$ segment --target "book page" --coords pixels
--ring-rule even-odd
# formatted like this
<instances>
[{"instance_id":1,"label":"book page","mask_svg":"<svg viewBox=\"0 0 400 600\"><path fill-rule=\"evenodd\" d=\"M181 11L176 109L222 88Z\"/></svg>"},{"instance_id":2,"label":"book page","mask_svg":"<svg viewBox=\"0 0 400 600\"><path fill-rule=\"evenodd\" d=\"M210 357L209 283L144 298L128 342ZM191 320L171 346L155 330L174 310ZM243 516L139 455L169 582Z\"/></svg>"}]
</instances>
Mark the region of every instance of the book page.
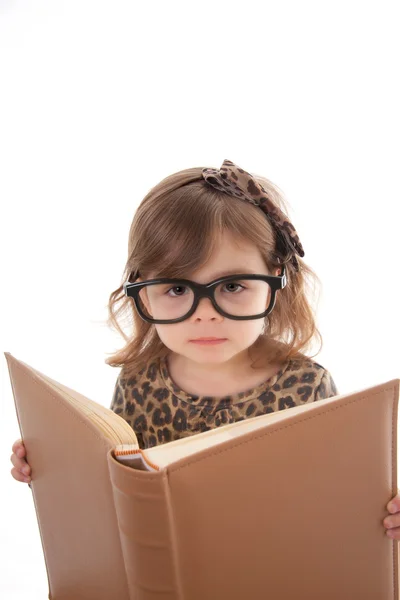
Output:
<instances>
[{"instance_id":1,"label":"book page","mask_svg":"<svg viewBox=\"0 0 400 600\"><path fill-rule=\"evenodd\" d=\"M184 457L191 455L229 440L285 419L290 415L301 414L319 406L319 402L297 406L273 413L263 415L216 428L211 430L183 438L161 445L138 451L143 455L140 467L149 470L157 470L177 461ZM125 456L115 456L122 462L128 462L131 457L136 459L131 465L134 469L139 463L137 454L138 450L131 446L132 453L129 454L130 445L122 445L116 448L125 451ZM336 402L347 394L340 394L324 400L324 404ZM152 467L151 463L157 467Z\"/></svg>"},{"instance_id":2,"label":"book page","mask_svg":"<svg viewBox=\"0 0 400 600\"><path fill-rule=\"evenodd\" d=\"M75 390L66 386L35 369L29 367L37 376L43 380L54 389L56 393L60 395L73 406L74 406L95 424L108 439L112 440L115 444L122 443L129 441L131 446L138 448L138 444L136 435L130 425L121 417L109 409L79 393Z\"/></svg>"}]
</instances>

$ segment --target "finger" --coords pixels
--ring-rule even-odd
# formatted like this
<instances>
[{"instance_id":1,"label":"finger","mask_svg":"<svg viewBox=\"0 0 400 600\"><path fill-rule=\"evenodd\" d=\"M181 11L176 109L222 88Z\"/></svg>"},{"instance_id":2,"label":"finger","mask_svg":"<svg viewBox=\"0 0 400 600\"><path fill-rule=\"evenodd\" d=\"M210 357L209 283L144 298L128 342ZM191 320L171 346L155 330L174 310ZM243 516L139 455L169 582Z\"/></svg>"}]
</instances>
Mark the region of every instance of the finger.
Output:
<instances>
[{"instance_id":1,"label":"finger","mask_svg":"<svg viewBox=\"0 0 400 600\"><path fill-rule=\"evenodd\" d=\"M393 539L400 540L400 527L398 527L394 529L390 529L386 530L386 535L391 538Z\"/></svg>"},{"instance_id":2,"label":"finger","mask_svg":"<svg viewBox=\"0 0 400 600\"><path fill-rule=\"evenodd\" d=\"M29 474L31 469L30 468L29 464L27 463L25 459L21 459L19 458L14 454L12 454L10 458L11 461L15 468L21 472L23 471L25 474Z\"/></svg>"},{"instance_id":3,"label":"finger","mask_svg":"<svg viewBox=\"0 0 400 600\"><path fill-rule=\"evenodd\" d=\"M31 481L31 477L29 475L26 479L16 468L12 468L14 469L11 469L11 473L14 478L15 479L20 482L24 482L28 483Z\"/></svg>"},{"instance_id":4,"label":"finger","mask_svg":"<svg viewBox=\"0 0 400 600\"><path fill-rule=\"evenodd\" d=\"M395 513L397 514L392 514L388 517L385 518L383 522L385 527L388 528L392 529L398 527L400 527L400 513Z\"/></svg>"},{"instance_id":5,"label":"finger","mask_svg":"<svg viewBox=\"0 0 400 600\"><path fill-rule=\"evenodd\" d=\"M388 503L386 509L387 507L388 512L393 513L400 511L400 494L398 494Z\"/></svg>"},{"instance_id":6,"label":"finger","mask_svg":"<svg viewBox=\"0 0 400 600\"><path fill-rule=\"evenodd\" d=\"M25 455L25 447L22 441L23 440L18 440L13 444L12 449L12 451L16 454L21 457Z\"/></svg>"},{"instance_id":7,"label":"finger","mask_svg":"<svg viewBox=\"0 0 400 600\"><path fill-rule=\"evenodd\" d=\"M24 446L22 445L18 447L17 448L16 452L17 456L22 457L26 456L26 450Z\"/></svg>"}]
</instances>

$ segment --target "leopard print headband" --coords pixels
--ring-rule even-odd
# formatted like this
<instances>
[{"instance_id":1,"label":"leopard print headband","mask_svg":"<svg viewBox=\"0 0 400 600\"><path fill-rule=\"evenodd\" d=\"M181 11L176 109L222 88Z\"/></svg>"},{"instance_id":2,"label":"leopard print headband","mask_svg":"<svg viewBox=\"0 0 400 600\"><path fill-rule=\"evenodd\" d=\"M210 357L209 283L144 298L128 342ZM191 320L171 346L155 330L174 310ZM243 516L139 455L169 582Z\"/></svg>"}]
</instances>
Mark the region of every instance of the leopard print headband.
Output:
<instances>
[{"instance_id":1,"label":"leopard print headband","mask_svg":"<svg viewBox=\"0 0 400 600\"><path fill-rule=\"evenodd\" d=\"M260 207L267 216L271 224L277 233L277 251L283 255L288 253L292 254L290 260L294 266L295 270L299 272L299 264L294 254L304 257L304 251L294 226L290 222L288 218L272 201L268 196L266 191L254 178L251 174L236 165L231 161L225 159L220 169L206 168L202 169L202 175L206 182L215 188L229 195L248 201L253 204Z\"/></svg>"}]
</instances>

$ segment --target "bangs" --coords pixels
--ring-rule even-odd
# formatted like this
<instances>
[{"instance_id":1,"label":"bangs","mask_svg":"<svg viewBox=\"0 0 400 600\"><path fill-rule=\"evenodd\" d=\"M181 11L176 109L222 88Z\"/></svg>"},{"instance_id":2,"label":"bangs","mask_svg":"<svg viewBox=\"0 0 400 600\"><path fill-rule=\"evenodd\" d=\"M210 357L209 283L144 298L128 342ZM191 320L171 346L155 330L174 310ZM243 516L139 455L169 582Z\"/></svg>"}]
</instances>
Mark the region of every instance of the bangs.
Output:
<instances>
[{"instance_id":1,"label":"bangs","mask_svg":"<svg viewBox=\"0 0 400 600\"><path fill-rule=\"evenodd\" d=\"M201 268L207 263L217 247L224 231L229 231L237 242L251 242L259 248L263 254L274 247L274 236L269 222L257 207L212 188L206 183L197 182L168 194L168 198L159 198L159 204L163 208L158 213L151 231L147 236L142 232L143 247L139 253L141 257L140 274L146 278L170 277L175 278L188 278L188 274Z\"/></svg>"}]
</instances>

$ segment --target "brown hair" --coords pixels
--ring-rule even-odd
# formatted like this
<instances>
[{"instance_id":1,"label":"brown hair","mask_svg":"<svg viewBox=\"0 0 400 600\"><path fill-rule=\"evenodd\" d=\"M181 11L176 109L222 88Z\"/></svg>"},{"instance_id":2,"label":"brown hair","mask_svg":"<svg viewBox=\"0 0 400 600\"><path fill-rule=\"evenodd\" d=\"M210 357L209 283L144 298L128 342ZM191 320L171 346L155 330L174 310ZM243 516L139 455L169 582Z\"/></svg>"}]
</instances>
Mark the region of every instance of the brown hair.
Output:
<instances>
[{"instance_id":1,"label":"brown hair","mask_svg":"<svg viewBox=\"0 0 400 600\"><path fill-rule=\"evenodd\" d=\"M322 337L316 325L313 311L307 297L309 292L314 293L321 282L315 272L298 256L299 272L295 270L288 256L277 255L275 251L275 232L265 214L256 206L217 190L204 181L201 167L182 170L167 177L149 191L140 204L134 216L129 232L128 253L121 284L109 297L107 325L115 328L122 336L127 344L104 362L115 367L123 367L128 376L135 374L157 358L166 356L170 351L160 339L154 325L141 319L136 310L133 299L124 294L123 283L134 278L139 271L141 279L146 279L152 271L161 277L185 277L186 273L199 268L207 263L219 239L219 234L226 229L233 232L238 239L242 238L257 246L270 272L274 272L283 262L286 266L287 283L284 289L278 291L274 308L265 319L267 329L248 350L259 351L260 368L271 362L282 363L291 358L303 358L317 337L322 348ZM282 193L277 186L264 177L251 174L261 183L271 199L283 212L288 213ZM132 335L126 335L118 322L119 318L133 328Z\"/></svg>"}]
</instances>

